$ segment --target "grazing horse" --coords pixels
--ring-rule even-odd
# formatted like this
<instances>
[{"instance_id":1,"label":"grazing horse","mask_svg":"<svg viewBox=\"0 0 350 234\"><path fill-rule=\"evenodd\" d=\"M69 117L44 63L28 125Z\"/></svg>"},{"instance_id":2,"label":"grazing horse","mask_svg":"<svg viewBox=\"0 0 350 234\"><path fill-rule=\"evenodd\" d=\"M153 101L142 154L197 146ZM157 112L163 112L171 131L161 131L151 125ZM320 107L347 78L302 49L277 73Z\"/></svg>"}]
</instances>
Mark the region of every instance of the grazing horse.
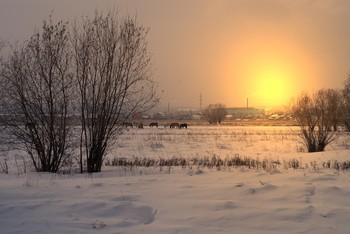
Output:
<instances>
[{"instance_id":1,"label":"grazing horse","mask_svg":"<svg viewBox=\"0 0 350 234\"><path fill-rule=\"evenodd\" d=\"M127 127L133 128L133 124L129 122L124 122L123 125L125 128L129 128Z\"/></svg>"},{"instance_id":2,"label":"grazing horse","mask_svg":"<svg viewBox=\"0 0 350 234\"><path fill-rule=\"evenodd\" d=\"M179 123L171 123L170 126L170 128L179 128Z\"/></svg>"},{"instance_id":3,"label":"grazing horse","mask_svg":"<svg viewBox=\"0 0 350 234\"><path fill-rule=\"evenodd\" d=\"M187 123L181 123L179 126L179 128L186 128L186 130L188 126Z\"/></svg>"},{"instance_id":4,"label":"grazing horse","mask_svg":"<svg viewBox=\"0 0 350 234\"><path fill-rule=\"evenodd\" d=\"M139 122L141 123L135 123L135 127L136 126L138 127L136 128L143 129L143 123Z\"/></svg>"},{"instance_id":5,"label":"grazing horse","mask_svg":"<svg viewBox=\"0 0 350 234\"><path fill-rule=\"evenodd\" d=\"M157 127L158 129L158 123L156 122L151 122L149 125L149 127Z\"/></svg>"}]
</instances>

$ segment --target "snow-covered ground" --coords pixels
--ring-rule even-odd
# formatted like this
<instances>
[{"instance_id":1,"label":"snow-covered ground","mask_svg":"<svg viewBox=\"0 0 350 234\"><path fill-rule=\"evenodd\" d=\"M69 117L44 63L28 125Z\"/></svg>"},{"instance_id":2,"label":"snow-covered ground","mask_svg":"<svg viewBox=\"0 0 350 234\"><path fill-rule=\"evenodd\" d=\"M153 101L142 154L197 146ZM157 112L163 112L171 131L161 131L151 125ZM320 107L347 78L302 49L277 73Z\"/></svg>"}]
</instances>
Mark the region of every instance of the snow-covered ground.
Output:
<instances>
[{"instance_id":1,"label":"snow-covered ground","mask_svg":"<svg viewBox=\"0 0 350 234\"><path fill-rule=\"evenodd\" d=\"M223 158L238 155L261 159L286 160L294 158L302 162L301 168L296 170L280 167L276 170L270 171L241 168L223 168L219 171L214 168L172 168L162 171L158 168L138 168L132 171L122 168L105 166L102 173L90 175L86 174L55 174L30 172L27 165L27 173L21 173L24 169L21 156L14 160L16 152L0 155L0 162L7 158L10 174L0 174L0 233L7 233L318 233L350 233L350 171L327 169L322 168L322 162L338 160L343 161L350 160L350 136L343 133L323 153L305 153L295 131L290 127L189 127L189 129L166 129L160 128L130 129L118 141L106 160L116 157L131 158L135 157L162 158L183 157L183 158L216 156Z\"/></svg>"}]
</instances>

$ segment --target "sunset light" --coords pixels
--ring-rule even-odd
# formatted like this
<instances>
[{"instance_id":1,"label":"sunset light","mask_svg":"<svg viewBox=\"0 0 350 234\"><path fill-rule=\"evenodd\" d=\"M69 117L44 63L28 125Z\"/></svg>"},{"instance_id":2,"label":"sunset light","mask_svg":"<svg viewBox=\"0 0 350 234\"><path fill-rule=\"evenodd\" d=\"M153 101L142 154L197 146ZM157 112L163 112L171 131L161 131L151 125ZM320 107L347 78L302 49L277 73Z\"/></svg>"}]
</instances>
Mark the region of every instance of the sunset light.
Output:
<instances>
[{"instance_id":1,"label":"sunset light","mask_svg":"<svg viewBox=\"0 0 350 234\"><path fill-rule=\"evenodd\" d=\"M350 0L62 0L0 0L0 234L19 233L49 233L158 234L162 233L209 234L215 233L282 234L306 233L313 234L350 234Z\"/></svg>"},{"instance_id":2,"label":"sunset light","mask_svg":"<svg viewBox=\"0 0 350 234\"><path fill-rule=\"evenodd\" d=\"M277 30L275 31L271 30L256 32L252 30L238 38L238 44L232 52L231 56L235 58L235 62L232 65L234 71L231 75L236 78L234 80L235 84L245 89L245 93L240 94L242 97L246 96L250 101L251 106L266 107L264 108L286 106L292 98L311 85L318 85L312 80L318 77L318 70L316 66L319 66L318 61L308 48L305 48L300 40L296 36Z\"/></svg>"},{"instance_id":3,"label":"sunset light","mask_svg":"<svg viewBox=\"0 0 350 234\"><path fill-rule=\"evenodd\" d=\"M229 107L239 107L246 106L246 99L249 98L249 106L263 108L286 106L291 98L298 96L301 92L316 90L323 88L341 88L349 70L350 53L348 40L350 36L348 24L350 4L346 1L288 1L284 0L218 1L202 0L186 1L186 5L181 1L146 1L138 0L132 1L112 0L90 1L75 0L75 7L65 7L59 0L40 5L40 11L31 3L24 1L21 7L17 6L17 1L7 0L1 9L0 19L1 39L9 38L14 41L30 36L33 28L37 28L53 9L53 17L62 20L71 20L82 14L90 14L97 3L101 9L113 6L132 15L136 14L140 23L149 29L147 40L152 57L153 77L163 94L158 110L162 112L186 108L197 110L214 103L222 103ZM85 3L79 5L77 1ZM22 11L15 14L9 13ZM201 101L198 94L202 95Z\"/></svg>"},{"instance_id":4,"label":"sunset light","mask_svg":"<svg viewBox=\"0 0 350 234\"><path fill-rule=\"evenodd\" d=\"M290 98L292 94L293 90L293 72L288 69L287 65L277 63L273 64L266 64L262 60L262 65L254 70L252 72L252 86L254 91L253 95L262 105L271 106L277 106L286 104Z\"/></svg>"}]
</instances>

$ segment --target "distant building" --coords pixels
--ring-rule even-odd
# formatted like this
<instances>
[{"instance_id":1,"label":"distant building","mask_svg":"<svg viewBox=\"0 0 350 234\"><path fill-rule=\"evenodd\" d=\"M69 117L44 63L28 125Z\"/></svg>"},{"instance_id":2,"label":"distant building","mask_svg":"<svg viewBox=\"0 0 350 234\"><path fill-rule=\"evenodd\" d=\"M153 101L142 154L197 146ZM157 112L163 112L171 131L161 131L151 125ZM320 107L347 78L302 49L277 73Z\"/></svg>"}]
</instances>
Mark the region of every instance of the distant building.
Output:
<instances>
[{"instance_id":1,"label":"distant building","mask_svg":"<svg viewBox=\"0 0 350 234\"><path fill-rule=\"evenodd\" d=\"M201 118L202 117L198 114L193 114L192 117L192 119L196 120L200 120Z\"/></svg>"},{"instance_id":2,"label":"distant building","mask_svg":"<svg viewBox=\"0 0 350 234\"><path fill-rule=\"evenodd\" d=\"M230 118L237 119L246 119L259 118L264 116L265 114L265 110L261 109L251 108L226 108L227 114L228 115L232 117Z\"/></svg>"},{"instance_id":3,"label":"distant building","mask_svg":"<svg viewBox=\"0 0 350 234\"><path fill-rule=\"evenodd\" d=\"M188 119L192 119L192 117L196 112L196 110L190 109L178 109L176 113L175 114L176 118L179 119L185 120Z\"/></svg>"}]
</instances>

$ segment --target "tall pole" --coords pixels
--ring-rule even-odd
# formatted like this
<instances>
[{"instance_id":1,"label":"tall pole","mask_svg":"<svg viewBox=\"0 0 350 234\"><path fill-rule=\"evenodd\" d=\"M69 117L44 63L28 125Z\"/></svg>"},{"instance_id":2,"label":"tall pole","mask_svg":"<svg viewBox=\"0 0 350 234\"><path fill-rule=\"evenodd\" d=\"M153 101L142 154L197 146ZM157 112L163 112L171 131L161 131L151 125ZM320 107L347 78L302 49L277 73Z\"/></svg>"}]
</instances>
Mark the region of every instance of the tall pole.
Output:
<instances>
[{"instance_id":1,"label":"tall pole","mask_svg":"<svg viewBox=\"0 0 350 234\"><path fill-rule=\"evenodd\" d=\"M247 104L247 110L249 106L248 105L248 99L247 97L246 106Z\"/></svg>"}]
</instances>

